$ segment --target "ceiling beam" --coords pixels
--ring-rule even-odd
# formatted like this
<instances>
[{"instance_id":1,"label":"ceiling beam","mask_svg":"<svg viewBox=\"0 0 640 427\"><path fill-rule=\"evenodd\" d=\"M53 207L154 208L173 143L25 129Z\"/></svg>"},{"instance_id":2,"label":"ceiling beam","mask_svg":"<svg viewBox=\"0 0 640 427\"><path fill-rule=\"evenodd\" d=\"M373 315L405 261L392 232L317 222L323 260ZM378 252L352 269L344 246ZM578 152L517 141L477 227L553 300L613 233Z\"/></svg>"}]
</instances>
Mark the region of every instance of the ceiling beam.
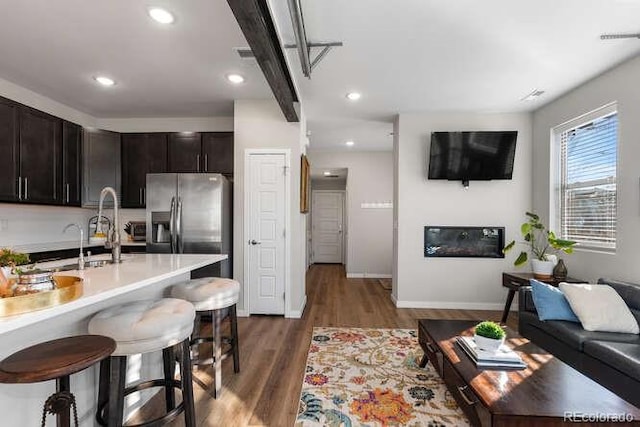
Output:
<instances>
[{"instance_id":1,"label":"ceiling beam","mask_svg":"<svg viewBox=\"0 0 640 427\"><path fill-rule=\"evenodd\" d=\"M278 103L287 121L292 122L299 122L298 115L294 107L294 103L298 102L298 97L290 74L285 59L266 0L227 0L230 7Z\"/></svg>"}]
</instances>

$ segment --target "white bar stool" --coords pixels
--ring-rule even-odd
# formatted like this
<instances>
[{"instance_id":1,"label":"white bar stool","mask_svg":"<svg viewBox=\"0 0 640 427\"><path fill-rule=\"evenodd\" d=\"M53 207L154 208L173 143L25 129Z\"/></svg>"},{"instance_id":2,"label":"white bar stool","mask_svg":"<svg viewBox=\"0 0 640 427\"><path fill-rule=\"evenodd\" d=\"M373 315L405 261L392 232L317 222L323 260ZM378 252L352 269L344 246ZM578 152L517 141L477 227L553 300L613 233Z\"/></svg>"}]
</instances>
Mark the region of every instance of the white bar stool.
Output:
<instances>
[{"instance_id":1,"label":"white bar stool","mask_svg":"<svg viewBox=\"0 0 640 427\"><path fill-rule=\"evenodd\" d=\"M152 387L165 387L166 415L135 426L162 425L184 413L185 425L189 427L195 426L195 415L190 357L189 339L195 317L195 310L192 304L183 300L171 298L157 300L144 300L108 308L95 315L89 323L89 332L110 337L116 341L116 349L111 356L100 363L100 379L96 419L99 424L111 427L122 427L123 421L124 399L126 395ZM126 388L127 356L156 351L163 350L164 378L149 380ZM179 353L181 381L176 380L174 375L176 358L174 352ZM180 388L182 393L182 403L176 407L174 388Z\"/></svg>"},{"instance_id":2,"label":"white bar stool","mask_svg":"<svg viewBox=\"0 0 640 427\"><path fill-rule=\"evenodd\" d=\"M196 307L196 318L190 344L193 348L192 363L201 365L208 364L213 364L214 370L214 398L219 397L222 389L221 374L221 362L232 352L234 361L234 373L240 372L236 306L239 298L240 286L238 281L232 279L213 277L194 279L174 285L171 289L171 295L176 298L180 298L189 301ZM213 327L213 337L200 337L200 322L203 315L211 315ZM213 342L213 357L206 360L200 361L197 349L201 342ZM221 323L227 314L230 319L231 337L222 337L221 330ZM222 354L222 342L229 344L230 348Z\"/></svg>"}]
</instances>

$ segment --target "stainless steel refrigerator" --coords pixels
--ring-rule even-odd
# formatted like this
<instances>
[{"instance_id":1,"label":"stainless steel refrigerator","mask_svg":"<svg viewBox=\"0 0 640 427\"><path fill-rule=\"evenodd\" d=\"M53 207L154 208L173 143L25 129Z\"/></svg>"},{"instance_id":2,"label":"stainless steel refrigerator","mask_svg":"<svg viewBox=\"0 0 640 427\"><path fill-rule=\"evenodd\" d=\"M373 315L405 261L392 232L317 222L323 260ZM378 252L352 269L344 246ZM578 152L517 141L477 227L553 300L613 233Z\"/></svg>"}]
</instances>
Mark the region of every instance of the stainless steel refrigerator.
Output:
<instances>
[{"instance_id":1,"label":"stainless steel refrigerator","mask_svg":"<svg viewBox=\"0 0 640 427\"><path fill-rule=\"evenodd\" d=\"M147 232L146 241L147 252L156 253L229 254L228 260L192 272L192 278L211 276L231 277L232 225L232 211L231 184L222 174L187 173L181 174L171 173L146 175L146 214Z\"/></svg>"}]
</instances>

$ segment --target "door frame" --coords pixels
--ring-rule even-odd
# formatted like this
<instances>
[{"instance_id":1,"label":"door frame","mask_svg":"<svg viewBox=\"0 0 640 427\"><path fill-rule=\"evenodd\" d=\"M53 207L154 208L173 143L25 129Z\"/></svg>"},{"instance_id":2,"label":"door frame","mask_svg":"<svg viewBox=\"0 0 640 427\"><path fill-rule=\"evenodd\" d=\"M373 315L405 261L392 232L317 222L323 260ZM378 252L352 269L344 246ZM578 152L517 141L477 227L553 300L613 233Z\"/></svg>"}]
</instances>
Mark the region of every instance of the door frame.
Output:
<instances>
[{"instance_id":1,"label":"door frame","mask_svg":"<svg viewBox=\"0 0 640 427\"><path fill-rule=\"evenodd\" d=\"M347 223L346 200L347 194L346 190L312 190L311 201L311 207L312 205L311 214L311 250L313 254L310 258L311 264L313 264L315 260L314 259L315 251L313 251L313 193L342 193L342 239L341 263L346 267L346 247Z\"/></svg>"},{"instance_id":2,"label":"door frame","mask_svg":"<svg viewBox=\"0 0 640 427\"><path fill-rule=\"evenodd\" d=\"M244 305L249 316L251 315L250 298L250 293L252 290L248 282L249 274L249 253L247 244L250 227L250 216L249 212L251 187L250 189L251 176L250 159L252 155L284 155L285 165L285 229L284 291L285 293L284 300L284 317L288 318L292 316L290 305L291 281L291 252L290 254L291 245L291 149L244 149L244 182L243 187L244 194L243 217L243 269L244 281L247 285L243 294Z\"/></svg>"}]
</instances>

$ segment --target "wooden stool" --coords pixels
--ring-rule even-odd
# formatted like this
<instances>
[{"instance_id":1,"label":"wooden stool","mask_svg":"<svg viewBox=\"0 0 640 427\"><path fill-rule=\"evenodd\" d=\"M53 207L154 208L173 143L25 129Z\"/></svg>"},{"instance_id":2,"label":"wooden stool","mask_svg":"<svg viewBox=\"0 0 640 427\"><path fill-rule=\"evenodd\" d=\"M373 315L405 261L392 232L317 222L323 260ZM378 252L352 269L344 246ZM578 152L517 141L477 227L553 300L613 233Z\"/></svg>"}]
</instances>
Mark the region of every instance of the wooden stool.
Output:
<instances>
[{"instance_id":1,"label":"wooden stool","mask_svg":"<svg viewBox=\"0 0 640 427\"><path fill-rule=\"evenodd\" d=\"M162 416L135 426L163 426L183 412L186 427L195 427L195 413L190 362L189 339L195 316L195 310L192 304L181 299L165 298L158 300L145 300L117 306L101 311L92 318L89 324L89 331L112 337L116 342L116 349L111 357L101 362L100 371L100 382L96 420L99 424L111 427L121 427L123 423L124 401L125 396L151 387L164 387L166 407L166 413ZM150 380L126 387L127 356L148 353L159 350L163 352L164 378ZM175 352L179 354L181 381L175 379ZM175 406L175 387L182 391L182 404Z\"/></svg>"},{"instance_id":2,"label":"wooden stool","mask_svg":"<svg viewBox=\"0 0 640 427\"><path fill-rule=\"evenodd\" d=\"M219 397L222 388L221 377L222 362L229 354L233 352L234 366L234 373L240 372L236 306L239 298L240 284L236 280L224 278L210 277L190 280L173 286L171 290L171 296L192 302L196 309L196 318L190 344L193 350L192 355L192 363L200 365L213 364L214 370L214 398ZM211 337L200 337L200 323L203 315L212 315L213 333ZM212 342L213 348L213 357L202 361L199 360L198 345L204 342ZM228 315L230 319L231 329L231 336L223 337L221 331L221 321ZM222 342L231 345L226 352L222 353Z\"/></svg>"},{"instance_id":3,"label":"wooden stool","mask_svg":"<svg viewBox=\"0 0 640 427\"><path fill-rule=\"evenodd\" d=\"M57 339L32 346L14 353L0 362L0 383L33 383L56 379L56 392L47 399L43 413L43 426L47 412L57 415L57 427L70 427L70 408L73 407L75 423L77 425L77 412L75 406L75 398L70 392L70 375L81 371L105 359L111 355L116 347L115 341L108 337L97 335L83 335Z\"/></svg>"}]
</instances>

